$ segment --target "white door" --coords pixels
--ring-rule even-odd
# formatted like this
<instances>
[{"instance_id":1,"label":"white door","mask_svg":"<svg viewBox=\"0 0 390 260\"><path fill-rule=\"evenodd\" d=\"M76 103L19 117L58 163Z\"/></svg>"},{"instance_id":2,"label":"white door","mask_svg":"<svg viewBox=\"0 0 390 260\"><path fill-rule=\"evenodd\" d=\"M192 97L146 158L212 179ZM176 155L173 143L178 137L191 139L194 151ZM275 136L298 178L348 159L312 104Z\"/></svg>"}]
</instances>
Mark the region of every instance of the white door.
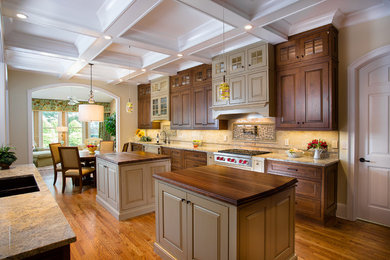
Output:
<instances>
[{"instance_id":1,"label":"white door","mask_svg":"<svg viewBox=\"0 0 390 260\"><path fill-rule=\"evenodd\" d=\"M359 73L359 86L360 110L359 115L360 125L359 130L360 134L359 139L359 157L361 161L358 161L359 165L358 185L358 218L390 226L390 54L372 62L361 69Z\"/></svg>"}]
</instances>

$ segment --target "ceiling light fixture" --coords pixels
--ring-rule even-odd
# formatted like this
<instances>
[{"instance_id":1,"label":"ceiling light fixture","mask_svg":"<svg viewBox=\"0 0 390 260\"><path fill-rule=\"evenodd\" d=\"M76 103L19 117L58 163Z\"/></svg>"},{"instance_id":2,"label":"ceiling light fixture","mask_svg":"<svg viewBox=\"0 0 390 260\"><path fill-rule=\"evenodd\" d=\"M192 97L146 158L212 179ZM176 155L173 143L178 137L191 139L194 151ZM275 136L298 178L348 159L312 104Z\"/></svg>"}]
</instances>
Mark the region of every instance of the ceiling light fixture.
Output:
<instances>
[{"instance_id":1,"label":"ceiling light fixture","mask_svg":"<svg viewBox=\"0 0 390 260\"><path fill-rule=\"evenodd\" d=\"M246 30L250 30L254 27L250 24L248 24L244 26L244 29Z\"/></svg>"},{"instance_id":2,"label":"ceiling light fixture","mask_svg":"<svg viewBox=\"0 0 390 260\"><path fill-rule=\"evenodd\" d=\"M225 100L230 98L230 89L229 85L226 81L225 77L226 73L226 70L224 70L224 73L222 81L220 85L219 86L219 97L221 100ZM222 33L223 41L223 54L221 55L225 55L225 35L224 37L225 29L225 24L224 20L225 14L225 9L223 6L223 35ZM225 68L225 67L226 66L222 67Z\"/></svg>"},{"instance_id":3,"label":"ceiling light fixture","mask_svg":"<svg viewBox=\"0 0 390 260\"><path fill-rule=\"evenodd\" d=\"M183 54L180 53L176 55L179 57L183 57Z\"/></svg>"},{"instance_id":4,"label":"ceiling light fixture","mask_svg":"<svg viewBox=\"0 0 390 260\"><path fill-rule=\"evenodd\" d=\"M88 104L83 104L79 105L79 120L82 122L93 122L91 121L103 122L104 118L104 107L100 105L95 104L95 102L92 87L92 68L93 64L89 62L90 68L90 95L88 100Z\"/></svg>"},{"instance_id":5,"label":"ceiling light fixture","mask_svg":"<svg viewBox=\"0 0 390 260\"><path fill-rule=\"evenodd\" d=\"M22 13L17 13L16 16L21 19L27 19L28 17L28 16Z\"/></svg>"},{"instance_id":6,"label":"ceiling light fixture","mask_svg":"<svg viewBox=\"0 0 390 260\"><path fill-rule=\"evenodd\" d=\"M105 35L104 38L108 40L111 40L113 38L111 36L107 35Z\"/></svg>"},{"instance_id":7,"label":"ceiling light fixture","mask_svg":"<svg viewBox=\"0 0 390 260\"><path fill-rule=\"evenodd\" d=\"M142 72L145 72L147 70L145 69L141 69Z\"/></svg>"},{"instance_id":8,"label":"ceiling light fixture","mask_svg":"<svg viewBox=\"0 0 390 260\"><path fill-rule=\"evenodd\" d=\"M133 111L133 103L132 103L130 98L131 94L130 90L130 86L128 86L129 90L129 95L128 102L126 104L126 112L128 113L132 113ZM129 44L129 52L131 55L131 47ZM130 63L130 68L131 66L131 61ZM129 57L131 56L130 54Z\"/></svg>"}]
</instances>

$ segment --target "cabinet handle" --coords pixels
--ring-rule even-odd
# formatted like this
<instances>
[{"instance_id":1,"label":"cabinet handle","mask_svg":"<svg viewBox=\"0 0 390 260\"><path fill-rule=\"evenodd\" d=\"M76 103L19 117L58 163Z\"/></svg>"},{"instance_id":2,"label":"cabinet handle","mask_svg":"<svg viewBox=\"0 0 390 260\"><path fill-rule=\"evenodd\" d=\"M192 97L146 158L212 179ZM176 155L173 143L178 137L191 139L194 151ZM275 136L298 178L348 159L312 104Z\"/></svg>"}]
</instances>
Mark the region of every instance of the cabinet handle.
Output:
<instances>
[{"instance_id":1,"label":"cabinet handle","mask_svg":"<svg viewBox=\"0 0 390 260\"><path fill-rule=\"evenodd\" d=\"M287 170L296 171L298 171L298 169L291 168L287 168Z\"/></svg>"},{"instance_id":2,"label":"cabinet handle","mask_svg":"<svg viewBox=\"0 0 390 260\"><path fill-rule=\"evenodd\" d=\"M185 202L185 199L183 198L182 197L181 202Z\"/></svg>"},{"instance_id":3,"label":"cabinet handle","mask_svg":"<svg viewBox=\"0 0 390 260\"><path fill-rule=\"evenodd\" d=\"M244 68L244 66L241 67Z\"/></svg>"},{"instance_id":4,"label":"cabinet handle","mask_svg":"<svg viewBox=\"0 0 390 260\"><path fill-rule=\"evenodd\" d=\"M302 58L304 58L304 55L301 55Z\"/></svg>"},{"instance_id":5,"label":"cabinet handle","mask_svg":"<svg viewBox=\"0 0 390 260\"><path fill-rule=\"evenodd\" d=\"M301 122L297 122L298 126L300 123Z\"/></svg>"},{"instance_id":6,"label":"cabinet handle","mask_svg":"<svg viewBox=\"0 0 390 260\"><path fill-rule=\"evenodd\" d=\"M297 54L296 58L299 59L299 56Z\"/></svg>"},{"instance_id":7,"label":"cabinet handle","mask_svg":"<svg viewBox=\"0 0 390 260\"><path fill-rule=\"evenodd\" d=\"M302 124L303 126L304 122L302 122Z\"/></svg>"},{"instance_id":8,"label":"cabinet handle","mask_svg":"<svg viewBox=\"0 0 390 260\"><path fill-rule=\"evenodd\" d=\"M187 204L191 204L191 201L187 201Z\"/></svg>"},{"instance_id":9,"label":"cabinet handle","mask_svg":"<svg viewBox=\"0 0 390 260\"><path fill-rule=\"evenodd\" d=\"M251 64L248 64L248 66L251 66Z\"/></svg>"}]
</instances>

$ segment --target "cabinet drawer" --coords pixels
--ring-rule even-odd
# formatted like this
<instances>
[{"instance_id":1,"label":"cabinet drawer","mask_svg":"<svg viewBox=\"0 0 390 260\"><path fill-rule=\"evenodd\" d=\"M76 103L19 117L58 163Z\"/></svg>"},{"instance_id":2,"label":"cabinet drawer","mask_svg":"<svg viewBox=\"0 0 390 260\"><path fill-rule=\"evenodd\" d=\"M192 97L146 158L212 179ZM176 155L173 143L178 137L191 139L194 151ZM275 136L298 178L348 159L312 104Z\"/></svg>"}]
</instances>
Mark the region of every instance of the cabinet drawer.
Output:
<instances>
[{"instance_id":1,"label":"cabinet drawer","mask_svg":"<svg viewBox=\"0 0 390 260\"><path fill-rule=\"evenodd\" d=\"M321 169L315 167L292 163L286 163L268 160L266 160L267 170L266 168L267 173L275 173L288 174L289 176L296 177L300 177L308 179L313 180L321 181Z\"/></svg>"},{"instance_id":2,"label":"cabinet drawer","mask_svg":"<svg viewBox=\"0 0 390 260\"><path fill-rule=\"evenodd\" d=\"M185 159L193 160L202 162L206 162L207 164L207 153L203 152L186 151L184 153Z\"/></svg>"},{"instance_id":3,"label":"cabinet drawer","mask_svg":"<svg viewBox=\"0 0 390 260\"><path fill-rule=\"evenodd\" d=\"M131 151L143 151L143 146L142 144L138 144L132 143L131 146Z\"/></svg>"},{"instance_id":4,"label":"cabinet drawer","mask_svg":"<svg viewBox=\"0 0 390 260\"><path fill-rule=\"evenodd\" d=\"M192 168L196 167L207 166L207 161L202 162L202 161L193 160L189 159L185 159L184 164L184 168Z\"/></svg>"},{"instance_id":5,"label":"cabinet drawer","mask_svg":"<svg viewBox=\"0 0 390 260\"><path fill-rule=\"evenodd\" d=\"M320 201L304 198L298 195L296 197L296 212L305 216L317 219L321 219L321 205Z\"/></svg>"},{"instance_id":6,"label":"cabinet drawer","mask_svg":"<svg viewBox=\"0 0 390 260\"><path fill-rule=\"evenodd\" d=\"M172 149L170 154L172 159L180 160L181 162L182 156L182 151L180 150Z\"/></svg>"},{"instance_id":7,"label":"cabinet drawer","mask_svg":"<svg viewBox=\"0 0 390 260\"><path fill-rule=\"evenodd\" d=\"M299 179L297 185L296 190L296 194L315 199L321 199L321 183L317 182L314 182L309 180Z\"/></svg>"}]
</instances>

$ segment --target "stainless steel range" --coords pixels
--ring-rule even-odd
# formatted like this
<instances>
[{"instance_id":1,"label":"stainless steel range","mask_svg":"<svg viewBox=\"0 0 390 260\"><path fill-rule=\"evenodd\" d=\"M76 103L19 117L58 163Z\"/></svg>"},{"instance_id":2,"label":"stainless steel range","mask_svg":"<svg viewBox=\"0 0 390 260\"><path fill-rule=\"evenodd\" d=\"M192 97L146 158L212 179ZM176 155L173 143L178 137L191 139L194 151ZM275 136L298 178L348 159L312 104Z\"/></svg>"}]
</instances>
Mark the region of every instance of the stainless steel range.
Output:
<instances>
[{"instance_id":1,"label":"stainless steel range","mask_svg":"<svg viewBox=\"0 0 390 260\"><path fill-rule=\"evenodd\" d=\"M252 170L252 156L253 156L270 153L271 152L265 151L252 150L240 149L227 149L225 150L221 150L217 152L214 153L214 163L220 165L243 169Z\"/></svg>"}]
</instances>

